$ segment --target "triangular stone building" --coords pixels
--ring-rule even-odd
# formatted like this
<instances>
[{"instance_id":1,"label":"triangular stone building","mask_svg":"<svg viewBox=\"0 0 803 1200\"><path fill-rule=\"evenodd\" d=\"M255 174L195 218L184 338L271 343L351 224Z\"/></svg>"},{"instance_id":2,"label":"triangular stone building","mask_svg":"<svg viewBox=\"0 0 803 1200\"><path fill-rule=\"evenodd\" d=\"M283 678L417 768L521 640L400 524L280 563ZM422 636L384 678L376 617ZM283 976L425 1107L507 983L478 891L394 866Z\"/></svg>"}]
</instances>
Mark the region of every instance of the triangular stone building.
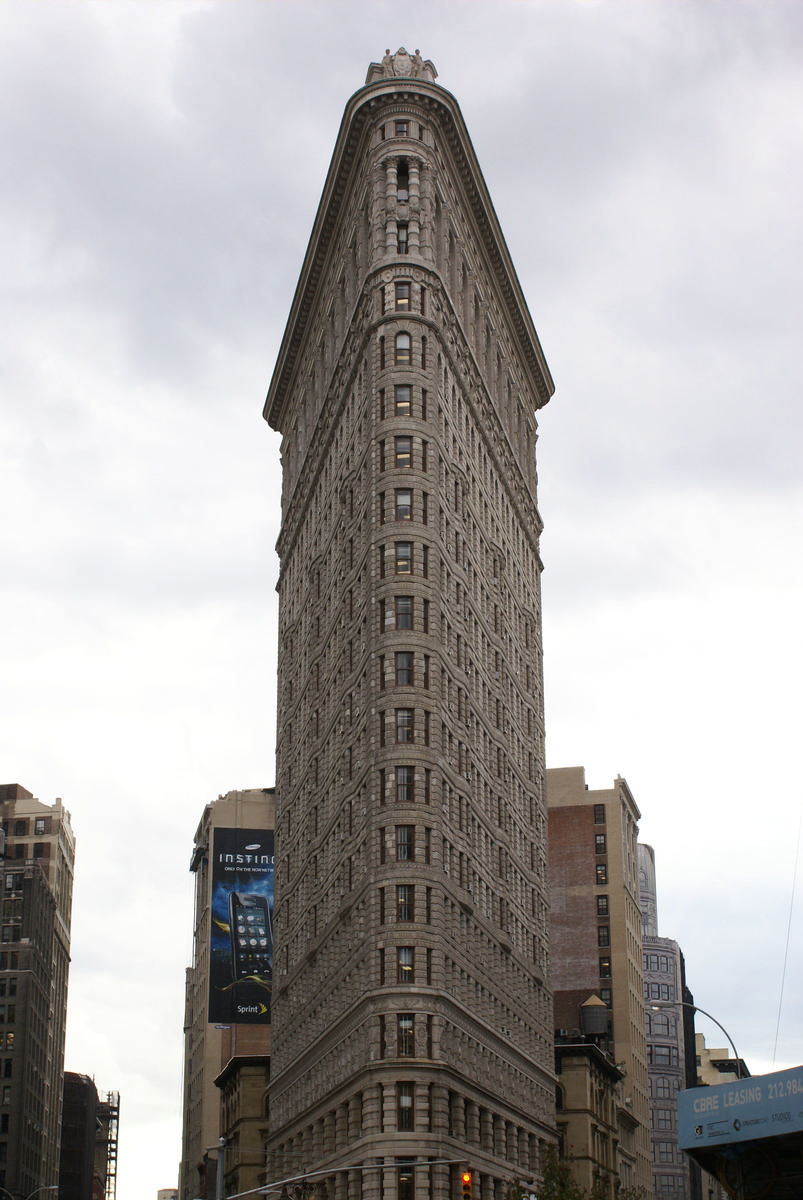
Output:
<instances>
[{"instance_id":1,"label":"triangular stone building","mask_svg":"<svg viewBox=\"0 0 803 1200\"><path fill-rule=\"evenodd\" d=\"M545 1146L555 1140L552 1002L549 990L539 533L536 499L536 414L554 391L551 378L458 105L420 55L400 50L374 65L345 111L265 407L265 418L283 437L279 679L270 1180L304 1175L332 1200L460 1196L462 1166L471 1168L474 1200L501 1200L512 1182L539 1178Z\"/></svg>"}]
</instances>

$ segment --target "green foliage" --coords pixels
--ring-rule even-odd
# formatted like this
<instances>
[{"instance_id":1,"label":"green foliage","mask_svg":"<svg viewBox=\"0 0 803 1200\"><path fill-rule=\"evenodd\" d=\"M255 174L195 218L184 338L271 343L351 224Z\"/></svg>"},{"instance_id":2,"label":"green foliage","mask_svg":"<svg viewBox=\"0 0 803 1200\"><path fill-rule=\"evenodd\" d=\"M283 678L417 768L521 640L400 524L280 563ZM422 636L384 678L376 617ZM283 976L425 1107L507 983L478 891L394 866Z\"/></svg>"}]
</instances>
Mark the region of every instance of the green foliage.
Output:
<instances>
[{"instance_id":1,"label":"green foliage","mask_svg":"<svg viewBox=\"0 0 803 1200\"><path fill-rule=\"evenodd\" d=\"M565 1159L560 1158L555 1148L550 1146L545 1155L543 1181L537 1192L539 1200L591 1200L573 1179L569 1162Z\"/></svg>"},{"instance_id":2,"label":"green foliage","mask_svg":"<svg viewBox=\"0 0 803 1200\"><path fill-rule=\"evenodd\" d=\"M507 1189L505 1200L525 1200L533 1191L538 1200L610 1200L610 1184L602 1180L596 1181L590 1192L581 1187L573 1178L571 1168L571 1160L561 1158L555 1147L551 1147L545 1152L542 1184L534 1189L517 1181ZM642 1188L627 1188L616 1191L616 1200L648 1200L648 1193Z\"/></svg>"}]
</instances>

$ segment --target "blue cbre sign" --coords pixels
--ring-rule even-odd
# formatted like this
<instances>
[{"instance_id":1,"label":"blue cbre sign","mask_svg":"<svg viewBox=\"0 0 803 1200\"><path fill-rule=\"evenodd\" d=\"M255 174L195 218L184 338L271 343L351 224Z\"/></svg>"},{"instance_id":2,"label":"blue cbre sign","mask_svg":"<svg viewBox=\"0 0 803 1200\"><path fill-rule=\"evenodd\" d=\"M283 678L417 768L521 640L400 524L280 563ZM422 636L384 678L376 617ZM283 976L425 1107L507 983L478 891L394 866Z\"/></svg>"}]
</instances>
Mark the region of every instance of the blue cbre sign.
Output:
<instances>
[{"instance_id":1,"label":"blue cbre sign","mask_svg":"<svg viewBox=\"0 0 803 1200\"><path fill-rule=\"evenodd\" d=\"M736 1143L803 1131L803 1066L793 1069L712 1086L697 1087L678 1094L678 1139L681 1149L692 1151L729 1143Z\"/></svg>"}]
</instances>

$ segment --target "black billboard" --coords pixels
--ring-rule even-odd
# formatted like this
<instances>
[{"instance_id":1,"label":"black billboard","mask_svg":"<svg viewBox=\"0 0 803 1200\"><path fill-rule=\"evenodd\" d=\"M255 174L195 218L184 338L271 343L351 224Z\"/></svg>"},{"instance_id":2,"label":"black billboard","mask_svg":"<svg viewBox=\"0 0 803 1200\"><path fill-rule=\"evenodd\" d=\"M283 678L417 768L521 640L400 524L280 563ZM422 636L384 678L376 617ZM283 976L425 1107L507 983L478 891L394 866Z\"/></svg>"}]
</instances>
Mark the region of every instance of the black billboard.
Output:
<instances>
[{"instance_id":1,"label":"black billboard","mask_svg":"<svg viewBox=\"0 0 803 1200\"><path fill-rule=\"evenodd\" d=\"M274 836L272 830L214 828L211 870L211 917L208 1021L219 1024L269 1023L273 965L273 936L272 927L274 860Z\"/></svg>"}]
</instances>

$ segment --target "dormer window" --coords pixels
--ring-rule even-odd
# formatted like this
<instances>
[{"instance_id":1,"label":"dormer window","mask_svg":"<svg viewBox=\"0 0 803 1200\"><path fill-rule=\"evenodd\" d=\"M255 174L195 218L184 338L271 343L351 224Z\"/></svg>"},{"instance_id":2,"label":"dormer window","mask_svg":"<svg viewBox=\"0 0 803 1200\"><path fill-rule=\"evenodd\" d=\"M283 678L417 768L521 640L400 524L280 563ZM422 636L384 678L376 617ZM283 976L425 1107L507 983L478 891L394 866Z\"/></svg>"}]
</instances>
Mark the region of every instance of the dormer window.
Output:
<instances>
[{"instance_id":1,"label":"dormer window","mask_svg":"<svg viewBox=\"0 0 803 1200\"><path fill-rule=\"evenodd\" d=\"M409 198L409 173L408 164L406 159L400 159L397 168L397 200L401 202L407 202Z\"/></svg>"}]
</instances>

